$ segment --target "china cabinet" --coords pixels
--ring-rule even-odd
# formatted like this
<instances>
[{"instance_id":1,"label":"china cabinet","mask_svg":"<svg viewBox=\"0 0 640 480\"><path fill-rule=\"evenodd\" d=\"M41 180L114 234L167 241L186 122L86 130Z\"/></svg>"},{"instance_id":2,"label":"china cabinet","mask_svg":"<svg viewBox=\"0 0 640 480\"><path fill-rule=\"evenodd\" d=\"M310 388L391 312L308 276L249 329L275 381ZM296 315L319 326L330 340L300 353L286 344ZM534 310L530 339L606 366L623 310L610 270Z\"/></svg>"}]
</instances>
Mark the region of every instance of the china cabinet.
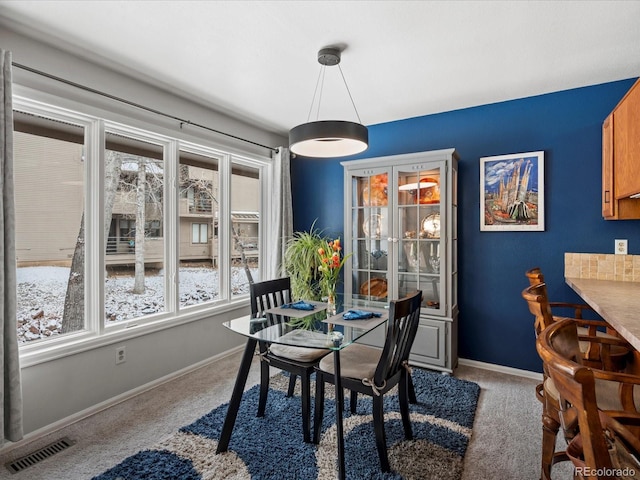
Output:
<instances>
[{"instance_id":1,"label":"china cabinet","mask_svg":"<svg viewBox=\"0 0 640 480\"><path fill-rule=\"evenodd\" d=\"M351 254L345 265L344 281L345 295L352 303L378 301L383 303L402 297L418 289L423 292L420 324L410 359L412 364L451 373L457 362L457 328L458 316L457 293L457 154L454 149L441 150L342 162L345 185L344 243L346 252ZM372 345L383 346L385 333L379 328L366 336L361 341Z\"/></svg>"}]
</instances>

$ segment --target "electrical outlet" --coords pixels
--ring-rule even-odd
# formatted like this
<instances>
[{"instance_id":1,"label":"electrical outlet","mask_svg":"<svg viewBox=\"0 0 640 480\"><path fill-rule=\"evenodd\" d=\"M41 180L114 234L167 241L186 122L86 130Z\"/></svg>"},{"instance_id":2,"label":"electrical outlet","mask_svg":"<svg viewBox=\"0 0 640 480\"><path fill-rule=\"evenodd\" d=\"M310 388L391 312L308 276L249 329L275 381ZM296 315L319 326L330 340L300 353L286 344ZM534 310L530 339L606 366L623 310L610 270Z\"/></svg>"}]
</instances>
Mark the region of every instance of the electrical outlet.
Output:
<instances>
[{"instance_id":1,"label":"electrical outlet","mask_svg":"<svg viewBox=\"0 0 640 480\"><path fill-rule=\"evenodd\" d=\"M628 240L626 239L616 239L615 242L615 251L614 249L615 254L617 254L626 255L628 250Z\"/></svg>"},{"instance_id":2,"label":"electrical outlet","mask_svg":"<svg viewBox=\"0 0 640 480\"><path fill-rule=\"evenodd\" d=\"M125 346L121 346L116 348L116 352L115 361L116 365L121 364L126 362L126 350Z\"/></svg>"}]
</instances>

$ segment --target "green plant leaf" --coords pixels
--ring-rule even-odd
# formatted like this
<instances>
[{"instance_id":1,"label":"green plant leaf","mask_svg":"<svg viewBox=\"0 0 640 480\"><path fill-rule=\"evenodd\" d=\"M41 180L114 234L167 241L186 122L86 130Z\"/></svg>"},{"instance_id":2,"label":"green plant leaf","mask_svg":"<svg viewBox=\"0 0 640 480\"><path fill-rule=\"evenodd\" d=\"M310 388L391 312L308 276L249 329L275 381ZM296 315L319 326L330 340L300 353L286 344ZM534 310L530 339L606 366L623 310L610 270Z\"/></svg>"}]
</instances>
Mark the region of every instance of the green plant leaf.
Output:
<instances>
[{"instance_id":1,"label":"green plant leaf","mask_svg":"<svg viewBox=\"0 0 640 480\"><path fill-rule=\"evenodd\" d=\"M320 279L318 268L320 260L317 252L320 247L326 241L322 235L322 232L315 228L316 221L314 221L309 231L295 232L292 237L287 243L284 255L284 271L291 279L292 294L295 299L316 300L320 300L321 292L319 283Z\"/></svg>"}]
</instances>

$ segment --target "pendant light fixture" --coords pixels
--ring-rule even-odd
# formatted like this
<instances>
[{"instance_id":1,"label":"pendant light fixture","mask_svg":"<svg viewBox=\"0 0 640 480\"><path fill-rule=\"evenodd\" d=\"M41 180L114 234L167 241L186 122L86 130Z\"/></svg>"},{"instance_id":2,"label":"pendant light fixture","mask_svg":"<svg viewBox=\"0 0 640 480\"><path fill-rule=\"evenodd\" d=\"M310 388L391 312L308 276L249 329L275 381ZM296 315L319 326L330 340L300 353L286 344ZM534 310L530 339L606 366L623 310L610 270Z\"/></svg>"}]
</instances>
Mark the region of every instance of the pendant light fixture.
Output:
<instances>
[{"instance_id":1,"label":"pendant light fixture","mask_svg":"<svg viewBox=\"0 0 640 480\"><path fill-rule=\"evenodd\" d=\"M308 117L307 122L290 129L289 136L290 151L298 155L307 157L328 158L347 156L363 152L368 148L368 129L361 122L354 102L339 64L341 57L341 50L334 48L323 48L318 53L318 62L322 65ZM329 120L309 122L314 105L317 92L320 84L320 93L318 103L318 115L321 101L325 67L337 65L357 116L360 123L341 120Z\"/></svg>"}]
</instances>

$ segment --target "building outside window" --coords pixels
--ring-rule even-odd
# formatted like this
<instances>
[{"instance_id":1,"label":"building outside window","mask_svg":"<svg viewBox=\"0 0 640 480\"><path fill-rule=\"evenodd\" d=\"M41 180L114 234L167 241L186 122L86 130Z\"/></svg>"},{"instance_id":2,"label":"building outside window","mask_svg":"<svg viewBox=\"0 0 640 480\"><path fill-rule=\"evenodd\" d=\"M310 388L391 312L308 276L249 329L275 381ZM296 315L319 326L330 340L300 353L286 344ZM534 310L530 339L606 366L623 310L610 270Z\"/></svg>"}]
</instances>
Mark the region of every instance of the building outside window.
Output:
<instances>
[{"instance_id":1,"label":"building outside window","mask_svg":"<svg viewBox=\"0 0 640 480\"><path fill-rule=\"evenodd\" d=\"M126 327L129 322L172 322L193 311L209 310L248 295L249 279L259 279L260 253L260 196L268 162L264 159L245 157L120 124L23 99L14 100L14 151L16 206L16 249L18 272L18 342L34 350L52 340L60 344L71 333L92 339ZM177 250L177 259L166 255Z\"/></svg>"}]
</instances>

